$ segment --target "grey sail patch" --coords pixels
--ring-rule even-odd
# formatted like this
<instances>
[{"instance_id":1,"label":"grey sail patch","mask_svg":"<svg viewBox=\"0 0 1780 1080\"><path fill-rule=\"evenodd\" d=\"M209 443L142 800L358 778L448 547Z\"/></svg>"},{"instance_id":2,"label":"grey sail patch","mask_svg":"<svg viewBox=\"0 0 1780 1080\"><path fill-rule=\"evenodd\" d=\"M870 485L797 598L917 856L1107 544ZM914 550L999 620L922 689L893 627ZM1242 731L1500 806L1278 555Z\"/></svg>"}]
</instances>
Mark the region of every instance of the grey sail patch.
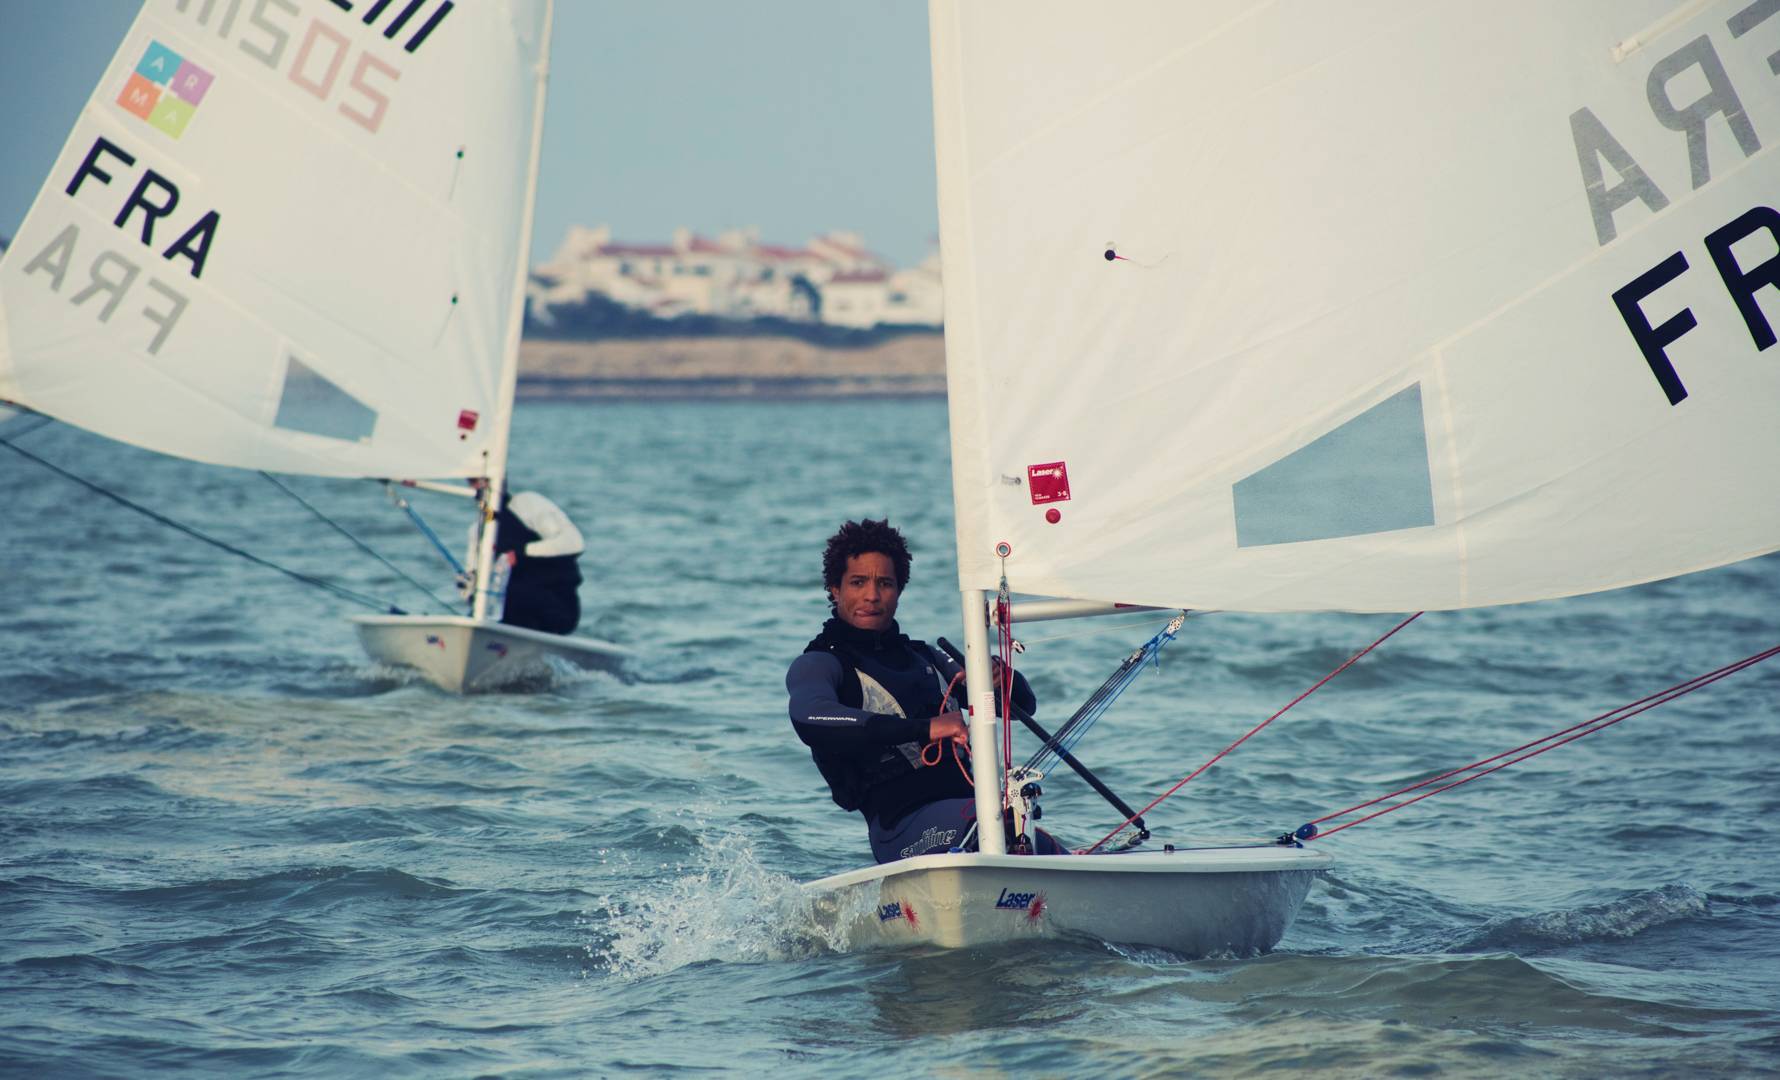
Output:
<instances>
[{"instance_id":1,"label":"grey sail patch","mask_svg":"<svg viewBox=\"0 0 1780 1080\"><path fill-rule=\"evenodd\" d=\"M369 441L375 429L378 413L292 354L287 357L287 366L274 425L281 428L347 441Z\"/></svg>"},{"instance_id":2,"label":"grey sail patch","mask_svg":"<svg viewBox=\"0 0 1780 1080\"><path fill-rule=\"evenodd\" d=\"M1237 482L1232 486L1238 547L1247 547L1338 538L1434 525L1434 508L1419 383L1405 389L1290 454Z\"/></svg>"}]
</instances>

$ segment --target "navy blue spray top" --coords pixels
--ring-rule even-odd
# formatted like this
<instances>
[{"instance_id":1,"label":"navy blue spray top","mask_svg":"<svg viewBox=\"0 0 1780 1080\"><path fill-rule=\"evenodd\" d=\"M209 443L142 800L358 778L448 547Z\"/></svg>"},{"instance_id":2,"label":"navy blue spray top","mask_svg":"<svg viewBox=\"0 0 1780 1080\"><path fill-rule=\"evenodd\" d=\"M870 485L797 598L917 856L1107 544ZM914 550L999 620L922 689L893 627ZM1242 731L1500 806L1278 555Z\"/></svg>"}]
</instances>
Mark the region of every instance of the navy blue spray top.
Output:
<instances>
[{"instance_id":1,"label":"navy blue spray top","mask_svg":"<svg viewBox=\"0 0 1780 1080\"><path fill-rule=\"evenodd\" d=\"M902 634L895 623L882 632L859 629L833 617L790 668L786 681L791 722L829 785L836 803L889 827L915 808L942 799L971 796L968 756L962 756L963 770L947 748L936 766L925 766L920 759L932 718L942 712L942 692L959 667L946 656ZM1015 673L1015 702L1030 713L1037 703L1024 677ZM960 708L966 699L962 681L953 692L951 708Z\"/></svg>"}]
</instances>

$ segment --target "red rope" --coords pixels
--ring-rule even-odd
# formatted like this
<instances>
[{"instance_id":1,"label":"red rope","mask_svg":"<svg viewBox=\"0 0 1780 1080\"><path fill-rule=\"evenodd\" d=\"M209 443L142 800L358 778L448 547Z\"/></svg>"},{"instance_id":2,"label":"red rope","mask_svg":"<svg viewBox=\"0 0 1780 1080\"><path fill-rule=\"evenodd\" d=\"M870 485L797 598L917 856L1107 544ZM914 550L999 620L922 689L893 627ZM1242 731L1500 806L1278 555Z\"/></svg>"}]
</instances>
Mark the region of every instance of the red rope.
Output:
<instances>
[{"instance_id":1,"label":"red rope","mask_svg":"<svg viewBox=\"0 0 1780 1080\"><path fill-rule=\"evenodd\" d=\"M1271 716L1256 726L1154 800L1137 813L1128 818L1094 844L1080 852L1084 854L1091 853L1099 848L1128 825L1147 814L1150 810L1198 776L1304 699L1355 663L1419 617L1423 612L1418 612L1405 619L1365 648L1356 653Z\"/></svg>"},{"instance_id":2,"label":"red rope","mask_svg":"<svg viewBox=\"0 0 1780 1080\"><path fill-rule=\"evenodd\" d=\"M1004 770L1011 768L1012 752L1012 716L1011 699L1013 682L1011 608L1004 590L997 600L998 648L1002 662L1000 670L997 674L997 690L1000 697L1004 744L1002 758Z\"/></svg>"},{"instance_id":3,"label":"red rope","mask_svg":"<svg viewBox=\"0 0 1780 1080\"><path fill-rule=\"evenodd\" d=\"M923 745L920 756L923 765L929 767L938 766L943 759L945 749L940 741L929 741ZM961 668L948 683L943 693L939 711L942 716L950 710L952 691L964 677L966 672ZM958 764L967 781L972 780L969 772L958 758L957 744L953 741L952 746L954 759ZM932 760L929 760L929 750L933 751Z\"/></svg>"},{"instance_id":4,"label":"red rope","mask_svg":"<svg viewBox=\"0 0 1780 1080\"><path fill-rule=\"evenodd\" d=\"M938 766L944 758L945 746L939 741L929 741L922 748L920 756L923 765L929 767ZM951 679L945 688L940 706L940 714L951 711L950 707L953 690L965 676L965 671L961 668ZM964 763L964 758L969 756L967 751L961 758L957 742L950 740L944 740L951 744L952 757L967 784L975 784L970 769ZM933 751L932 760L929 760L929 751Z\"/></svg>"},{"instance_id":5,"label":"red rope","mask_svg":"<svg viewBox=\"0 0 1780 1080\"><path fill-rule=\"evenodd\" d=\"M1705 674L1692 678L1563 730L1503 752L1307 823L1314 825L1340 817L1483 766L1544 743L1550 744L1460 779L1305 839L1320 839L1495 772L1609 727L1623 720L1650 710L1780 654L1780 646L1776 646Z\"/></svg>"},{"instance_id":6,"label":"red rope","mask_svg":"<svg viewBox=\"0 0 1780 1080\"><path fill-rule=\"evenodd\" d=\"M973 784L974 780L969 768L963 761L969 756L967 751L961 756L958 744L952 740L927 742L923 747L920 756L923 765L929 767L939 766L944 757L946 747L949 743L954 761L966 782ZM929 751L933 751L932 760L929 760Z\"/></svg>"},{"instance_id":7,"label":"red rope","mask_svg":"<svg viewBox=\"0 0 1780 1080\"><path fill-rule=\"evenodd\" d=\"M952 710L950 709L952 693L958 682L965 677L965 670L961 668L952 678L947 685L943 694L940 710L942 714Z\"/></svg>"}]
</instances>

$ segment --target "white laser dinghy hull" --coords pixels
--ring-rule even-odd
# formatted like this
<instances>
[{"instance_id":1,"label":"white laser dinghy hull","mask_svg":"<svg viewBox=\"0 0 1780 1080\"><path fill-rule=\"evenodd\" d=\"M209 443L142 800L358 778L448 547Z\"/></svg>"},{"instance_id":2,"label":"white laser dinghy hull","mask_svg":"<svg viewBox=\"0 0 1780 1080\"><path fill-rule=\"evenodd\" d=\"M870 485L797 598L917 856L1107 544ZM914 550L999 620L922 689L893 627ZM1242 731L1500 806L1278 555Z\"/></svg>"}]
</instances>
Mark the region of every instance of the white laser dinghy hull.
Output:
<instances>
[{"instance_id":1,"label":"white laser dinghy hull","mask_svg":"<svg viewBox=\"0 0 1780 1080\"><path fill-rule=\"evenodd\" d=\"M1333 865L1327 853L1276 845L1084 856L999 855L968 853L927 855L851 871L803 885L816 899L817 915L850 948L926 945L962 948L1033 938L1081 937L1161 948L1187 957L1259 955L1276 945L1296 915L1315 877Z\"/></svg>"},{"instance_id":2,"label":"white laser dinghy hull","mask_svg":"<svg viewBox=\"0 0 1780 1080\"><path fill-rule=\"evenodd\" d=\"M448 692L459 693L497 689L544 672L552 655L584 669L614 670L631 654L629 650L610 642L582 637L559 635L461 616L417 615L363 615L350 617L365 650L376 662L418 669L427 679Z\"/></svg>"}]
</instances>

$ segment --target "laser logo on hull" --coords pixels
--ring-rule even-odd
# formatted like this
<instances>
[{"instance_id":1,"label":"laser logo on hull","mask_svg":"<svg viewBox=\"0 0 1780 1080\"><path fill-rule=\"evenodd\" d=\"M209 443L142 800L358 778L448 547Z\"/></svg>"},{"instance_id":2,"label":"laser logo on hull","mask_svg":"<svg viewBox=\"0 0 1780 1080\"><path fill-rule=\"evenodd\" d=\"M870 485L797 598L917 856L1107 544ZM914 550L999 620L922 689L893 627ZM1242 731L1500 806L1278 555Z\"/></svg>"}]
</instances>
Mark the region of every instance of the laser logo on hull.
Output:
<instances>
[{"instance_id":1,"label":"laser logo on hull","mask_svg":"<svg viewBox=\"0 0 1780 1080\"><path fill-rule=\"evenodd\" d=\"M878 916L881 923L897 920L906 921L911 927L918 926L919 921L913 905L905 901L895 901L878 906Z\"/></svg>"},{"instance_id":2,"label":"laser logo on hull","mask_svg":"<svg viewBox=\"0 0 1780 1080\"><path fill-rule=\"evenodd\" d=\"M1026 913L1028 921L1035 922L1042 916L1046 905L1044 893L1033 891L1016 892L1003 888L994 906L999 910L1022 911Z\"/></svg>"}]
</instances>

